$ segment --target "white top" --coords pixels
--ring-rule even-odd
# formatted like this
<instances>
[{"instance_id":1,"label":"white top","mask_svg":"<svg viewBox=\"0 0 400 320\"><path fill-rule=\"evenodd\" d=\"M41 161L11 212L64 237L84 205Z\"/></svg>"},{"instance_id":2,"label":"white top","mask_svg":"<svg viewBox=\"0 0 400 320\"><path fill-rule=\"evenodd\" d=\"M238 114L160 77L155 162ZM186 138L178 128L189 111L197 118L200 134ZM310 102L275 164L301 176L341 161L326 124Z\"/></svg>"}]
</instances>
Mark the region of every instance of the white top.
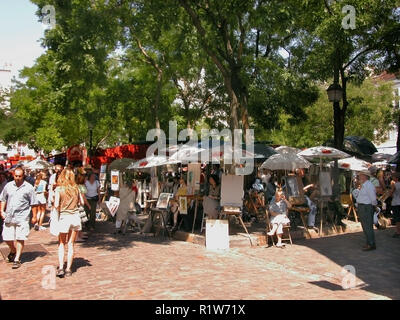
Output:
<instances>
[{"instance_id":1,"label":"white top","mask_svg":"<svg viewBox=\"0 0 400 320\"><path fill-rule=\"evenodd\" d=\"M368 204L377 205L376 192L375 186L370 182L372 181L367 180L367 181L363 183L359 193L356 200L358 204Z\"/></svg>"},{"instance_id":2,"label":"white top","mask_svg":"<svg viewBox=\"0 0 400 320\"><path fill-rule=\"evenodd\" d=\"M99 195L97 191L99 187L99 182L98 180L94 180L96 181L92 184L88 181L85 182L85 185L87 189L86 197L89 198L93 198Z\"/></svg>"},{"instance_id":3,"label":"white top","mask_svg":"<svg viewBox=\"0 0 400 320\"><path fill-rule=\"evenodd\" d=\"M396 182L394 186L395 186L395 189L393 193L391 205L394 206L400 206L400 182Z\"/></svg>"}]
</instances>

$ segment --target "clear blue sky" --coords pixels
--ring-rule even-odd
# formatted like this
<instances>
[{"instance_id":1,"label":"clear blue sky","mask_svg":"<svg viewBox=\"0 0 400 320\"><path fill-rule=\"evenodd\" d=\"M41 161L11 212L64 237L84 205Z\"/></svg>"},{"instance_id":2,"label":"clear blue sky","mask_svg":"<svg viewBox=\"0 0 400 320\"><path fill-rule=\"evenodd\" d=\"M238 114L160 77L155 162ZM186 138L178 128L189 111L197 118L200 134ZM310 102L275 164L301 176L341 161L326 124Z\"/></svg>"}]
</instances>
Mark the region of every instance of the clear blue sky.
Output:
<instances>
[{"instance_id":1,"label":"clear blue sky","mask_svg":"<svg viewBox=\"0 0 400 320\"><path fill-rule=\"evenodd\" d=\"M37 58L45 51L40 45L39 39L43 37L44 33L44 29L35 13L38 7L28 0L0 0L0 67L9 62L13 65L7 69L12 69L12 73L4 72L0 72L0 86L9 86L12 75L18 77L18 71L25 66L32 66Z\"/></svg>"}]
</instances>

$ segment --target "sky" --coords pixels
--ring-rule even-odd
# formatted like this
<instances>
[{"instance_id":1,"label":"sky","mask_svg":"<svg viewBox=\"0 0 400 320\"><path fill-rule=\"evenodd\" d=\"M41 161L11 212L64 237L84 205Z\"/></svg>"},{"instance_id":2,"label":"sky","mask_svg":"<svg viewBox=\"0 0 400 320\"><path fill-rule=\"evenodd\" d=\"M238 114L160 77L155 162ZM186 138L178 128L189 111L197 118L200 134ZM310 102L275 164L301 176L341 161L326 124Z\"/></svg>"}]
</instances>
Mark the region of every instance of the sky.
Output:
<instances>
[{"instance_id":1,"label":"sky","mask_svg":"<svg viewBox=\"0 0 400 320\"><path fill-rule=\"evenodd\" d=\"M0 72L0 86L6 87L11 85L11 80L14 76L18 79L19 70L26 66L31 67L39 56L44 53L44 48L41 47L39 40L44 36L44 28L42 24L38 22L38 18L35 14L37 7L28 0L0 0L0 70L6 64L12 64L6 67L12 72Z\"/></svg>"}]
</instances>

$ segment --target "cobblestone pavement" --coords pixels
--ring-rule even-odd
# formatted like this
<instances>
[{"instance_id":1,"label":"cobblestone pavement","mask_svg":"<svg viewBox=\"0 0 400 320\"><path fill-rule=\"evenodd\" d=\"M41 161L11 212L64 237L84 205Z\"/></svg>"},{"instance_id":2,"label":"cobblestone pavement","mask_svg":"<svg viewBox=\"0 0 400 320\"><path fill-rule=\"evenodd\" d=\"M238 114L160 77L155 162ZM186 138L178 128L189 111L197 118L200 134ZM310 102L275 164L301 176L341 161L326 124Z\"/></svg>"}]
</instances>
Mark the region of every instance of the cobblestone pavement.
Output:
<instances>
[{"instance_id":1,"label":"cobblestone pavement","mask_svg":"<svg viewBox=\"0 0 400 320\"><path fill-rule=\"evenodd\" d=\"M49 253L40 252L37 248L22 254L22 266L16 270L0 256L0 291L2 299L183 299L319 299L400 299L400 240L392 238L393 228L376 231L377 243L377 251L365 252L360 250L365 241L362 233L347 234L331 237L308 240L299 240L283 249L272 247L234 248L224 253L209 252L202 246L185 242L164 240L132 233L123 236L111 234L113 227L109 221L98 224L98 229L87 242L77 244L72 277L55 280L55 289L51 289L50 275L42 273L57 265L57 245L56 238L50 235L48 231L31 231L27 245L41 244ZM354 266L356 273L355 289L347 290L342 289L343 269L345 265ZM0 248L7 246L2 243Z\"/></svg>"}]
</instances>

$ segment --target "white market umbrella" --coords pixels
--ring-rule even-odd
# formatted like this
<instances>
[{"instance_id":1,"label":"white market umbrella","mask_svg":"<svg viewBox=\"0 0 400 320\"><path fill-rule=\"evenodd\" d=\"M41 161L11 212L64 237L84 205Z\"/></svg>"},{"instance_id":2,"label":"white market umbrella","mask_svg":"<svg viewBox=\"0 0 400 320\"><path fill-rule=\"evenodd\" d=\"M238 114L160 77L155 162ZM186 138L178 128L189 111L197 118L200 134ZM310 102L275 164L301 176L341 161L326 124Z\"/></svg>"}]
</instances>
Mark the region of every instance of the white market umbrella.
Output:
<instances>
[{"instance_id":1,"label":"white market umbrella","mask_svg":"<svg viewBox=\"0 0 400 320\"><path fill-rule=\"evenodd\" d=\"M260 167L272 170L280 170L291 171L302 168L309 168L311 165L311 163L301 156L294 153L280 153L273 155L266 160Z\"/></svg>"},{"instance_id":2,"label":"white market umbrella","mask_svg":"<svg viewBox=\"0 0 400 320\"><path fill-rule=\"evenodd\" d=\"M371 165L369 162L359 159L355 157L350 157L352 158L347 158L339 160L338 161L338 166L340 169L358 171L363 171L368 170L368 169Z\"/></svg>"},{"instance_id":3,"label":"white market umbrella","mask_svg":"<svg viewBox=\"0 0 400 320\"><path fill-rule=\"evenodd\" d=\"M178 161L173 161L163 156L159 156L153 155L140 160L133 163L126 168L129 169L143 169L155 167L169 164L178 163L180 162Z\"/></svg>"},{"instance_id":4,"label":"white market umbrella","mask_svg":"<svg viewBox=\"0 0 400 320\"><path fill-rule=\"evenodd\" d=\"M53 164L39 158L37 158L25 164L24 167L31 170L41 170L48 169L54 166L53 165Z\"/></svg>"},{"instance_id":5,"label":"white market umbrella","mask_svg":"<svg viewBox=\"0 0 400 320\"><path fill-rule=\"evenodd\" d=\"M281 146L276 148L275 147L275 151L282 154L285 153L292 153L296 154L300 152L302 150L297 148L286 146Z\"/></svg>"},{"instance_id":6,"label":"white market umbrella","mask_svg":"<svg viewBox=\"0 0 400 320\"><path fill-rule=\"evenodd\" d=\"M347 153L331 147L319 146L316 147L308 148L298 153L298 155L299 155L307 159L341 159L351 157Z\"/></svg>"},{"instance_id":7,"label":"white market umbrella","mask_svg":"<svg viewBox=\"0 0 400 320\"><path fill-rule=\"evenodd\" d=\"M182 145L179 149L178 151L177 151L169 157L170 162L171 161L186 162L197 162L199 158L199 153L205 150L204 148L200 148L196 146L184 145Z\"/></svg>"}]
</instances>

